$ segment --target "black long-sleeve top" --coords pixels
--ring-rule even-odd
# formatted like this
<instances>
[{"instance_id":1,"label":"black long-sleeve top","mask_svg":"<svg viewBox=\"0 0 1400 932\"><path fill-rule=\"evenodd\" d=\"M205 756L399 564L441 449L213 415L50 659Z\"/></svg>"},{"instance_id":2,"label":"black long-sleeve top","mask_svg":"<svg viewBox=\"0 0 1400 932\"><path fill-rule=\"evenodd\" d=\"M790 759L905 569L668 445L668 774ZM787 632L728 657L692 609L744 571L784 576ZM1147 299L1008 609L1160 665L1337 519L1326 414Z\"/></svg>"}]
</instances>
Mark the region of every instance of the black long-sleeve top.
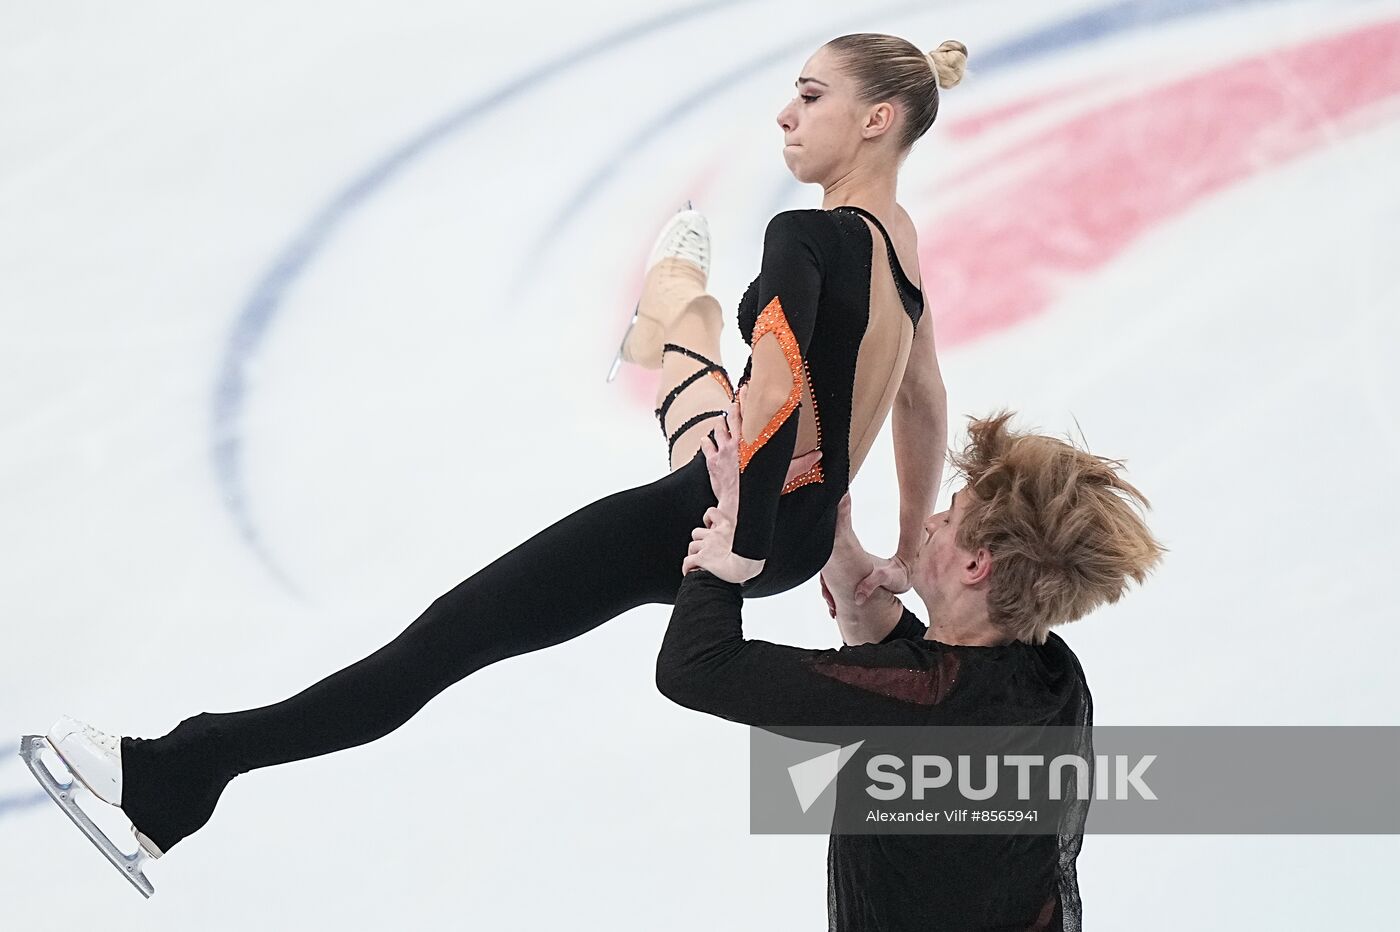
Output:
<instances>
[{"instance_id":1,"label":"black long-sleeve top","mask_svg":"<svg viewBox=\"0 0 1400 932\"><path fill-rule=\"evenodd\" d=\"M765 228L761 268L740 299L736 321L742 338L754 349L775 340L782 354L752 353L737 385L786 386L787 395L774 411L744 408L745 432L756 439L740 442L740 506L732 543L734 554L756 560L770 558L781 497L799 488L834 504L849 486L851 438L879 428L877 424L853 422L857 398L880 393L902 374L857 364L867 339L886 347L901 340L901 331L916 332L923 310L922 292L904 273L887 232L874 214L852 204L829 209L801 209L779 212ZM872 304L873 235L862 216L874 223L885 241L889 265L904 312ZM801 475L786 479L794 455L810 451L795 449L803 423L810 427L822 459Z\"/></svg>"},{"instance_id":2,"label":"black long-sleeve top","mask_svg":"<svg viewBox=\"0 0 1400 932\"><path fill-rule=\"evenodd\" d=\"M763 727L873 725L1077 725L1088 731L1092 718L1091 699L1077 657L1053 631L1043 646L1019 642L998 646L948 645L926 637L927 627L906 607L896 627L879 643L828 649L805 649L742 637L742 588L700 568L683 576L657 662L656 679L662 693L681 705L741 723ZM1078 930L1079 900L1075 864L1087 802L1055 836L832 834L827 857L831 930L982 929Z\"/></svg>"},{"instance_id":3,"label":"black long-sleeve top","mask_svg":"<svg viewBox=\"0 0 1400 932\"><path fill-rule=\"evenodd\" d=\"M825 276L842 268L834 262L836 230L826 211L796 210L775 214L766 227L760 272L742 298L738 314L741 332L750 346L770 333L779 340L786 370L780 378L792 380L793 387L787 400L762 428L753 444L741 440L740 467L741 508L733 539L734 553L752 559L768 558L784 478L794 454L798 432L801 383L807 379L806 362L815 333ZM737 385L741 388L755 374L752 354Z\"/></svg>"}]
</instances>

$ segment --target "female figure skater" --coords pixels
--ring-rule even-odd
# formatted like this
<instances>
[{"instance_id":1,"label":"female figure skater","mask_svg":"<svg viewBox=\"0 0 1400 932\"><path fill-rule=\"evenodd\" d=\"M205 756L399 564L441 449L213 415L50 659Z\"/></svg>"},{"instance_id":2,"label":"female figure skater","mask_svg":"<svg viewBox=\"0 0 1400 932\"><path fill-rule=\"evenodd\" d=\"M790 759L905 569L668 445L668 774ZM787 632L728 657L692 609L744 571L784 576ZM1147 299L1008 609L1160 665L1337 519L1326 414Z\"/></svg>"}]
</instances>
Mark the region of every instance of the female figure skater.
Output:
<instances>
[{"instance_id":1,"label":"female figure skater","mask_svg":"<svg viewBox=\"0 0 1400 932\"><path fill-rule=\"evenodd\" d=\"M918 268L913 224L895 201L897 171L912 145L933 124L940 88L959 83L966 60L966 47L950 40L928 56L903 39L879 34L852 34L829 41L804 64L796 97L778 113L787 165L799 181L823 185L823 208L783 211L766 228L761 269L739 303L738 319L751 353L742 378L741 507L733 540L732 568L749 598L787 591L820 572L831 552L838 504L892 407L901 502L900 549L877 572L893 592L909 588L908 568L934 501L946 444L946 409L930 325L920 323L924 296L905 270ZM702 292L709 262L702 218L684 211L662 233L637 314L623 341L622 358L664 371L658 416L670 446L672 472L654 482L607 496L549 526L445 593L385 647L279 703L245 711L193 715L158 740L111 736L64 717L47 739L82 783L125 813L146 857L158 857L207 822L225 786L237 774L368 743L399 727L442 690L491 662L561 643L643 603L673 604L693 531L716 500L699 443L734 395L718 361L719 304Z\"/></svg>"}]
</instances>

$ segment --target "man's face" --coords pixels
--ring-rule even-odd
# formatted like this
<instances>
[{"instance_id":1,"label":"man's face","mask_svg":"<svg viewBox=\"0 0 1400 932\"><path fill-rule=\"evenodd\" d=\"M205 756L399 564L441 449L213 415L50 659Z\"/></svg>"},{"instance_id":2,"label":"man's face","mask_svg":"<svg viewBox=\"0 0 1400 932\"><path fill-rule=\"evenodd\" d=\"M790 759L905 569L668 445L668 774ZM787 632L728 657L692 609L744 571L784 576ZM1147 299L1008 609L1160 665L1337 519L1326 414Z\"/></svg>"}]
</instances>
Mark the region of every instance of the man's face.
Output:
<instances>
[{"instance_id":1,"label":"man's face","mask_svg":"<svg viewBox=\"0 0 1400 932\"><path fill-rule=\"evenodd\" d=\"M965 485L954 494L949 508L928 518L924 524L925 536L912 569L912 584L926 603L940 595L945 595L961 582L970 565L975 561L976 555L957 546L956 535L962 516L973 492Z\"/></svg>"}]
</instances>

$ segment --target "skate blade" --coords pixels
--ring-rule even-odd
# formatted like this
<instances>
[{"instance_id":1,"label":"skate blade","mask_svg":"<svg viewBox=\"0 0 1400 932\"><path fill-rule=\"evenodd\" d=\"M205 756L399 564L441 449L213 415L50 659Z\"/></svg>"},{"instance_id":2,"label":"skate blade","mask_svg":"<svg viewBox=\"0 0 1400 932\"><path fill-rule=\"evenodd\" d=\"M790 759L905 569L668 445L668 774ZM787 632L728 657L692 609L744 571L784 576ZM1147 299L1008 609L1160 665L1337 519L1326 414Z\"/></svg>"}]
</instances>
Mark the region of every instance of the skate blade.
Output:
<instances>
[{"instance_id":1,"label":"skate blade","mask_svg":"<svg viewBox=\"0 0 1400 932\"><path fill-rule=\"evenodd\" d=\"M638 300L634 313L624 334L616 355L613 361L606 380L609 384L614 380L623 362L623 349L631 332L639 318L640 300Z\"/></svg>"},{"instance_id":2,"label":"skate blade","mask_svg":"<svg viewBox=\"0 0 1400 932\"><path fill-rule=\"evenodd\" d=\"M42 751L46 749L57 752L44 736L29 735L21 737L20 755L36 778L48 794L118 871L147 898L153 895L155 889L142 870L143 863L150 858L138 844L135 854L128 855L119 850L106 834L94 823L76 802L76 790L81 784L76 775L71 775L68 783L60 783L41 758Z\"/></svg>"}]
</instances>

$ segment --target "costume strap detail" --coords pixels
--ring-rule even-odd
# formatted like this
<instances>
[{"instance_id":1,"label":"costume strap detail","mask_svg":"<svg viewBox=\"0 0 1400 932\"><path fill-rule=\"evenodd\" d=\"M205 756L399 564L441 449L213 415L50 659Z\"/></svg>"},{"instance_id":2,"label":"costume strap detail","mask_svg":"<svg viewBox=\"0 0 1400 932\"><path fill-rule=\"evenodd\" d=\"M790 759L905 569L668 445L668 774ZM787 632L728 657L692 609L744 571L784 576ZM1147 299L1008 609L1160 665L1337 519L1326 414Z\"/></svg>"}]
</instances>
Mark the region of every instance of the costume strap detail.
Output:
<instances>
[{"instance_id":1,"label":"costume strap detail","mask_svg":"<svg viewBox=\"0 0 1400 932\"><path fill-rule=\"evenodd\" d=\"M706 375L711 374L724 390L731 400L735 397L735 392L723 367L704 355L681 345L666 342L663 346L663 357L666 351L679 353L702 363L702 367L685 378L671 390L658 408L654 410L663 434L668 439L668 458L673 450L677 439L688 429L704 419L726 413L720 410L701 412L688 419L667 437L665 426L665 416L676 399L683 390Z\"/></svg>"},{"instance_id":2,"label":"costume strap detail","mask_svg":"<svg viewBox=\"0 0 1400 932\"><path fill-rule=\"evenodd\" d=\"M701 368L684 379L671 390L661 404L654 412L663 425L664 433L664 418L671 405L683 390L705 375L713 373L714 377L732 400L734 396L734 390L723 367L699 353L677 344L668 343L663 346L663 356L666 351L678 352L703 363Z\"/></svg>"},{"instance_id":3,"label":"costume strap detail","mask_svg":"<svg viewBox=\"0 0 1400 932\"><path fill-rule=\"evenodd\" d=\"M726 412L719 410L700 412L694 415L677 428L675 432L668 438L668 456L670 455L678 438L687 430L691 427L711 417L724 415Z\"/></svg>"},{"instance_id":4,"label":"costume strap detail","mask_svg":"<svg viewBox=\"0 0 1400 932\"><path fill-rule=\"evenodd\" d=\"M915 285L906 275L900 263L891 238L883 224L872 212L855 205L840 205L832 210L848 210L856 212L869 219L881 233L886 243L888 259L892 274L896 279L902 302L916 327L924 309L924 298L922 288Z\"/></svg>"}]
</instances>

